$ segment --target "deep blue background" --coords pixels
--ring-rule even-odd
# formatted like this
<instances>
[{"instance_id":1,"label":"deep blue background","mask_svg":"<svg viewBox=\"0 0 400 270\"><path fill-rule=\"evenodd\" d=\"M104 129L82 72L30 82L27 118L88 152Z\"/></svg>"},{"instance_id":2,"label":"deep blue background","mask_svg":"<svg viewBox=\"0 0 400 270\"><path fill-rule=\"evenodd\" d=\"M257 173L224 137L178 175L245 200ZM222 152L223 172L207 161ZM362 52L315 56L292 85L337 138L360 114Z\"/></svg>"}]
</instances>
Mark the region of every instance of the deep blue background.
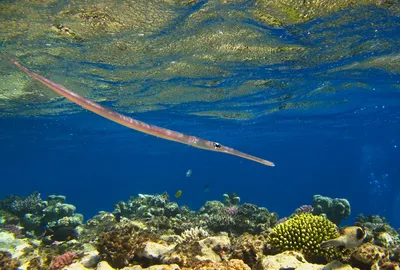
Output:
<instances>
[{"instance_id":1,"label":"deep blue background","mask_svg":"<svg viewBox=\"0 0 400 270\"><path fill-rule=\"evenodd\" d=\"M239 194L243 202L248 202L267 207L271 211L277 211L280 216L288 215L301 204L311 204L313 194L348 198L352 207L352 217L346 223L353 223L353 217L359 213L384 215L398 227L400 223L398 215L399 173L400 156L398 124L380 124L363 127L343 128L323 128L323 118L306 121L283 119L277 117L250 125L241 122L195 119L198 117L187 117L187 121L196 120L196 125L191 127L191 133L207 138L213 139L240 150L274 161L278 165L273 168L268 167L232 156L206 151L144 135L119 126L88 112L71 116L47 118L18 118L0 119L0 124L3 136L0 141L1 154L0 169L2 187L0 195L14 194L26 195L36 190L41 192L44 198L51 193L67 195L67 202L77 205L77 211L89 218L100 210L111 210L114 203L140 193L161 193L166 191L172 196L179 189L183 189L183 196L176 201L197 209L208 200L221 200L223 193L233 191ZM371 172L377 175L388 174L388 185L377 189L368 177ZM170 121L168 127L186 132L184 122L176 123ZM143 120L159 124L148 114L141 114ZM194 172L190 178L184 175L189 168ZM204 192L203 185L210 185L210 192ZM376 115L360 121L366 123ZM395 112L390 117L397 116Z\"/></svg>"}]
</instances>

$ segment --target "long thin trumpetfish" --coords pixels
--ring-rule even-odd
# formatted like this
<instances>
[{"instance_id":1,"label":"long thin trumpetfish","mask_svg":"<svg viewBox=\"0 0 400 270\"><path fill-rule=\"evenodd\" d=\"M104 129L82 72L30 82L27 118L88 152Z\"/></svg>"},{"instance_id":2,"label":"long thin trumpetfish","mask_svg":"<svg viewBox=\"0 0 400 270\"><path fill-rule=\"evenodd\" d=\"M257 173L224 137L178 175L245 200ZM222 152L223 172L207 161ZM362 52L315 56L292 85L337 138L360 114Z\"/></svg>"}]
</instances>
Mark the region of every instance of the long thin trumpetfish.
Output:
<instances>
[{"instance_id":1,"label":"long thin trumpetfish","mask_svg":"<svg viewBox=\"0 0 400 270\"><path fill-rule=\"evenodd\" d=\"M164 139L177 142L206 150L219 152L233 155L269 166L275 166L274 163L233 149L222 145L219 143L206 140L193 136L188 135L167 129L145 123L126 116L106 108L71 91L61 85L57 84L25 67L9 56L5 55L8 59L8 60L33 78L49 88L53 91L86 109L119 124L138 131Z\"/></svg>"}]
</instances>

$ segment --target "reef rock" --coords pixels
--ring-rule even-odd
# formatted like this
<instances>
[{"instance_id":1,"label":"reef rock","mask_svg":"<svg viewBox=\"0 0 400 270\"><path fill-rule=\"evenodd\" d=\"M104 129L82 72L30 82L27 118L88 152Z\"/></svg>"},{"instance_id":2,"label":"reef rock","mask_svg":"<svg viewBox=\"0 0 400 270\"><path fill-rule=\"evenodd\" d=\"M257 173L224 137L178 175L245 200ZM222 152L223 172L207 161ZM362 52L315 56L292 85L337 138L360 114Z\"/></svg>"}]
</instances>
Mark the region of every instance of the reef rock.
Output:
<instances>
[{"instance_id":1,"label":"reef rock","mask_svg":"<svg viewBox=\"0 0 400 270\"><path fill-rule=\"evenodd\" d=\"M335 260L329 263L323 267L323 270L350 270L355 269L350 266L351 265L341 263L341 262Z\"/></svg>"},{"instance_id":2,"label":"reef rock","mask_svg":"<svg viewBox=\"0 0 400 270\"><path fill-rule=\"evenodd\" d=\"M179 270L181 269L178 265L174 264L169 265L167 264L161 264L159 265L153 265L146 268L142 268L140 265L136 265L128 267L123 268L122 270Z\"/></svg>"},{"instance_id":3,"label":"reef rock","mask_svg":"<svg viewBox=\"0 0 400 270\"><path fill-rule=\"evenodd\" d=\"M259 270L276 270L285 269L308 270L328 270L332 269L339 270L337 269L344 270L349 270L353 269L351 266L343 264L338 261L334 261L326 265L326 266L318 264L312 264L306 261L304 257L301 253L293 251L288 251L275 255L266 256L258 262L254 269Z\"/></svg>"},{"instance_id":4,"label":"reef rock","mask_svg":"<svg viewBox=\"0 0 400 270\"><path fill-rule=\"evenodd\" d=\"M379 232L381 233L377 233L374 239L375 244L379 246L381 246L387 248L394 246L395 246L395 241L391 235L389 233L385 232Z\"/></svg>"},{"instance_id":5,"label":"reef rock","mask_svg":"<svg viewBox=\"0 0 400 270\"><path fill-rule=\"evenodd\" d=\"M280 269L291 269L289 268L297 269L302 265L310 265L309 270L310 269L316 269L311 267L311 264L308 263L305 259L302 254L297 252L292 251L288 251L275 255L264 256L256 265L255 269L260 270L272 269L271 270L275 269L279 270Z\"/></svg>"},{"instance_id":6,"label":"reef rock","mask_svg":"<svg viewBox=\"0 0 400 270\"><path fill-rule=\"evenodd\" d=\"M21 245L25 244L25 241L22 239L16 239L14 236L14 234L7 232L0 232L0 250L4 251L8 251L11 253L13 253L16 247Z\"/></svg>"},{"instance_id":7,"label":"reef rock","mask_svg":"<svg viewBox=\"0 0 400 270\"><path fill-rule=\"evenodd\" d=\"M264 250L266 247L266 238L262 235L253 235L245 233L239 237L232 240L232 253L231 258L239 259L242 260L252 268L263 255Z\"/></svg>"},{"instance_id":8,"label":"reef rock","mask_svg":"<svg viewBox=\"0 0 400 270\"><path fill-rule=\"evenodd\" d=\"M31 243L37 242L37 240L33 240L29 241L27 238L21 239L16 239L13 233L7 232L0 232L0 251L9 252L12 256L13 259L17 259L23 264L27 261L32 254L34 250L34 248Z\"/></svg>"},{"instance_id":9,"label":"reef rock","mask_svg":"<svg viewBox=\"0 0 400 270\"><path fill-rule=\"evenodd\" d=\"M100 259L99 252L95 250L96 251L92 251L85 253L84 257L81 259L80 264L81 264L85 267L90 268L94 268L99 263Z\"/></svg>"},{"instance_id":10,"label":"reef rock","mask_svg":"<svg viewBox=\"0 0 400 270\"><path fill-rule=\"evenodd\" d=\"M201 252L200 254L196 256L196 259L200 261L207 261L220 262L221 260L220 254L217 254L216 251L218 252L222 252L230 250L231 244L229 238L226 236L215 236L213 237L208 237L198 242L200 246Z\"/></svg>"},{"instance_id":11,"label":"reef rock","mask_svg":"<svg viewBox=\"0 0 400 270\"><path fill-rule=\"evenodd\" d=\"M351 256L352 258L353 259L360 263L370 267L379 263L385 262L389 260L388 257L387 251L383 248L372 244L373 243L366 243L362 245L355 249Z\"/></svg>"},{"instance_id":12,"label":"reef rock","mask_svg":"<svg viewBox=\"0 0 400 270\"><path fill-rule=\"evenodd\" d=\"M144 243L144 247L141 251L137 253L137 256L146 258L151 260L155 259L157 260L161 260L162 256L163 256L174 248L174 245L169 246L165 246L160 244L149 241L150 242Z\"/></svg>"},{"instance_id":13,"label":"reef rock","mask_svg":"<svg viewBox=\"0 0 400 270\"><path fill-rule=\"evenodd\" d=\"M97 266L96 270L114 270L114 268L113 268L105 261L101 261Z\"/></svg>"},{"instance_id":14,"label":"reef rock","mask_svg":"<svg viewBox=\"0 0 400 270\"><path fill-rule=\"evenodd\" d=\"M212 237L208 237L202 240L193 242L184 242L178 245L170 252L166 253L162 258L162 262L166 264L178 264L182 266L190 266L194 264L198 264L204 262L210 262L214 263L221 262L224 257L229 251L231 247L230 239L226 236L214 236Z\"/></svg>"},{"instance_id":15,"label":"reef rock","mask_svg":"<svg viewBox=\"0 0 400 270\"><path fill-rule=\"evenodd\" d=\"M80 263L74 263L70 265L62 268L62 270L85 270L94 269L92 268L88 268L83 265Z\"/></svg>"},{"instance_id":16,"label":"reef rock","mask_svg":"<svg viewBox=\"0 0 400 270\"><path fill-rule=\"evenodd\" d=\"M216 262L204 262L197 265L192 268L188 268L190 269L199 270L217 270L215 269L222 270L251 270L251 268L241 260L236 259L232 259L232 260L215 263ZM187 270L187 267L182 269Z\"/></svg>"}]
</instances>

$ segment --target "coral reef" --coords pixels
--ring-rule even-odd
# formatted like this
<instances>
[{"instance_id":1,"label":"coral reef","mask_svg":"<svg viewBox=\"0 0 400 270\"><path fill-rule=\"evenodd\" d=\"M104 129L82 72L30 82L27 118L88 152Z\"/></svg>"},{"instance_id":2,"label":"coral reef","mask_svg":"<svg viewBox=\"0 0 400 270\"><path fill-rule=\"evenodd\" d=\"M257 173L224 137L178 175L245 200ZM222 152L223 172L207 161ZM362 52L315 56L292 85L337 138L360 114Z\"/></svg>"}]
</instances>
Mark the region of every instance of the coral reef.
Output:
<instances>
[{"instance_id":1,"label":"coral reef","mask_svg":"<svg viewBox=\"0 0 400 270\"><path fill-rule=\"evenodd\" d=\"M47 201L42 201L40 193L35 192L26 197L10 196L2 200L0 204L2 211L11 215L14 215L19 218L17 224L19 224L23 227L26 234L40 236L46 229L55 230L61 227L70 227L74 228L82 224L83 220L83 215L75 213L76 207L70 204L65 204L66 196L58 195L49 195ZM11 219L6 214L5 224L15 224L17 220Z\"/></svg>"},{"instance_id":2,"label":"coral reef","mask_svg":"<svg viewBox=\"0 0 400 270\"><path fill-rule=\"evenodd\" d=\"M365 216L361 214L356 217L356 224L366 229L372 240L376 245L383 247L389 248L394 247L400 244L399 233L386 221L384 217L373 215Z\"/></svg>"},{"instance_id":3,"label":"coral reef","mask_svg":"<svg viewBox=\"0 0 400 270\"><path fill-rule=\"evenodd\" d=\"M300 214L293 217L284 222L279 224L273 228L271 233L268 237L268 240L271 246L281 251L293 250L302 252L306 257L312 260L317 260L321 257L328 261L329 261L342 255L334 248L328 248L324 249L320 248L320 244L324 241L338 237L339 235L335 225L327 219L323 217L310 214Z\"/></svg>"},{"instance_id":4,"label":"coral reef","mask_svg":"<svg viewBox=\"0 0 400 270\"><path fill-rule=\"evenodd\" d=\"M168 199L168 194L164 193L165 194L156 195L140 194L136 197L132 197L126 202L120 202L115 205L115 211L121 213L121 216L129 218L153 219L153 217L162 216L173 217L179 214L181 210L175 202L170 202Z\"/></svg>"},{"instance_id":5,"label":"coral reef","mask_svg":"<svg viewBox=\"0 0 400 270\"><path fill-rule=\"evenodd\" d=\"M254 233L263 231L264 229L272 226L276 223L277 217L277 213L271 213L265 208L247 203L240 205L232 204L238 200L234 199L228 206L219 201L208 201L198 212L192 211L186 206L179 207L176 202L169 202L167 194L153 195L139 194L139 196L130 198L127 202L120 202L116 204L114 212L118 213L123 217L142 221L155 230L171 233L179 234L188 229L198 226L206 228L213 231L225 231L236 234L240 234L246 232Z\"/></svg>"},{"instance_id":6,"label":"coral reef","mask_svg":"<svg viewBox=\"0 0 400 270\"><path fill-rule=\"evenodd\" d=\"M66 241L43 241L43 236L21 233L29 224L21 222L20 225L2 224L0 228L0 269L17 269L17 264L22 269L42 270L105 269L133 269L137 270L172 269L176 270L205 269L304 269L357 269L399 269L400 250L397 232L380 216L358 216L356 225L364 227L370 235L367 242L350 249L336 248L320 249L320 243L340 236L336 225L324 216L311 214L312 208L308 205L297 208L287 220L277 224L277 214L271 213L265 208L246 203L239 205L233 204L227 205L218 201L209 201L198 211L192 211L184 206L169 202L167 194L153 195L142 194L125 202L117 203L114 213L102 212L77 227L59 227L55 224L52 239L65 230L69 233L71 228L79 232L79 238ZM71 217L75 209L65 204L65 197L54 195L44 202L42 212L47 208L47 212L42 215L38 212L30 213L43 219L48 213L53 213L57 217L63 216ZM22 210L17 217L24 219L23 211L34 211L28 205L23 197L13 197L14 200L2 201L3 211L10 211L11 204L17 199ZM28 198L33 202L37 195ZM31 238L16 238L27 236Z\"/></svg>"},{"instance_id":7,"label":"coral reef","mask_svg":"<svg viewBox=\"0 0 400 270\"><path fill-rule=\"evenodd\" d=\"M320 215L324 215L331 221L337 225L339 225L342 220L349 216L351 212L350 207L350 203L345 199L337 198L331 199L333 198L326 197L319 195L314 195L312 204L313 210L313 214Z\"/></svg>"}]
</instances>

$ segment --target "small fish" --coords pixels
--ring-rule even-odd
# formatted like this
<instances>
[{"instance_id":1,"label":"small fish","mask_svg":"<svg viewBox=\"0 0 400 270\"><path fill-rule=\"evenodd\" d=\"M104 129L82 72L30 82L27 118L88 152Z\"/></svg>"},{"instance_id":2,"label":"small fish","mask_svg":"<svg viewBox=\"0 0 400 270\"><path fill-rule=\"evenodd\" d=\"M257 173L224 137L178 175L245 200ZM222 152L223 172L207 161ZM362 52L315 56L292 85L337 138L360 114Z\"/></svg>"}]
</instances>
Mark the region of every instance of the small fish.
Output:
<instances>
[{"instance_id":1,"label":"small fish","mask_svg":"<svg viewBox=\"0 0 400 270\"><path fill-rule=\"evenodd\" d=\"M175 198L179 198L182 194L182 190L178 190L175 194Z\"/></svg>"},{"instance_id":2,"label":"small fish","mask_svg":"<svg viewBox=\"0 0 400 270\"><path fill-rule=\"evenodd\" d=\"M122 212L115 212L114 214L113 212L115 220L119 223L121 220L121 216L122 218L121 213Z\"/></svg>"},{"instance_id":3,"label":"small fish","mask_svg":"<svg viewBox=\"0 0 400 270\"><path fill-rule=\"evenodd\" d=\"M186 173L186 177L190 177L192 174L192 170L190 169L188 169Z\"/></svg>"},{"instance_id":4,"label":"small fish","mask_svg":"<svg viewBox=\"0 0 400 270\"><path fill-rule=\"evenodd\" d=\"M207 184L203 186L203 191L205 192L209 192L211 188L210 185Z\"/></svg>"},{"instance_id":5,"label":"small fish","mask_svg":"<svg viewBox=\"0 0 400 270\"><path fill-rule=\"evenodd\" d=\"M364 240L367 236L367 232L362 228L357 226L350 226L343 229L340 236L337 238L325 241L326 242L321 243L320 247L322 248L335 247L340 247L351 248L356 247L362 244Z\"/></svg>"},{"instance_id":6,"label":"small fish","mask_svg":"<svg viewBox=\"0 0 400 270\"><path fill-rule=\"evenodd\" d=\"M63 227L60 227L54 230L54 233L51 238L54 241L67 241L78 238L78 234L75 228L67 226Z\"/></svg>"},{"instance_id":7,"label":"small fish","mask_svg":"<svg viewBox=\"0 0 400 270\"><path fill-rule=\"evenodd\" d=\"M39 237L45 239L47 235L50 239L52 241L56 241L54 242L61 241L67 241L78 238L78 234L75 228L68 226L64 226L53 229L48 229Z\"/></svg>"},{"instance_id":8,"label":"small fish","mask_svg":"<svg viewBox=\"0 0 400 270\"><path fill-rule=\"evenodd\" d=\"M169 196L167 192L165 192L161 195L162 197L165 201L166 202L170 201L169 200Z\"/></svg>"}]
</instances>

